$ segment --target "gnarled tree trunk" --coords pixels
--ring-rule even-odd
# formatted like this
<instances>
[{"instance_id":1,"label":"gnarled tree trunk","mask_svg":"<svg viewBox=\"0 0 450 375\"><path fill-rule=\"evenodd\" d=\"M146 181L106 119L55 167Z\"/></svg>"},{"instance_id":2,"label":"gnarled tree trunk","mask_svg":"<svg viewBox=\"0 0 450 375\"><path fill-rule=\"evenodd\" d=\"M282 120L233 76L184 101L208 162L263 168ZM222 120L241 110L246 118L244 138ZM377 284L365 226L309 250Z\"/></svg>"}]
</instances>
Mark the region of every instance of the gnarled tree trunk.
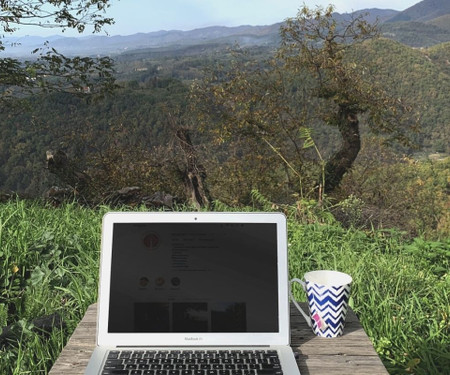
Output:
<instances>
[{"instance_id":1,"label":"gnarled tree trunk","mask_svg":"<svg viewBox=\"0 0 450 375\"><path fill-rule=\"evenodd\" d=\"M329 193L338 187L344 175L352 166L361 148L361 143L359 127L359 121L357 115L351 111L341 107L338 116L338 128L342 138L342 143L339 151L336 152L325 165L325 192Z\"/></svg>"},{"instance_id":2,"label":"gnarled tree trunk","mask_svg":"<svg viewBox=\"0 0 450 375\"><path fill-rule=\"evenodd\" d=\"M204 207L208 207L211 201L209 192L205 183L206 175L206 170L203 165L198 162L197 156L197 152L194 147L191 140L188 129L184 128L180 128L176 130L176 137L180 146L184 153L186 161L186 167L184 171L182 171L183 176L183 180L185 187L186 195L190 203L198 208Z\"/></svg>"}]
</instances>

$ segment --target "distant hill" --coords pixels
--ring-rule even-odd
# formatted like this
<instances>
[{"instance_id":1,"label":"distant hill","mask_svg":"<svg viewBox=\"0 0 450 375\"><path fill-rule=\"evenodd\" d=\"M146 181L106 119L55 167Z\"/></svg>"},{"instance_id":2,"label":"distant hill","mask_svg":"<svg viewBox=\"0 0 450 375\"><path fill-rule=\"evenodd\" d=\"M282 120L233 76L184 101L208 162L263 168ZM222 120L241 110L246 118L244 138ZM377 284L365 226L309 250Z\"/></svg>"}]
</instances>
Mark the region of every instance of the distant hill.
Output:
<instances>
[{"instance_id":1,"label":"distant hill","mask_svg":"<svg viewBox=\"0 0 450 375\"><path fill-rule=\"evenodd\" d=\"M411 7L395 15L386 21L382 26L382 33L387 37L413 47L426 47L450 41L450 0L424 0Z\"/></svg>"},{"instance_id":2,"label":"distant hill","mask_svg":"<svg viewBox=\"0 0 450 375\"><path fill-rule=\"evenodd\" d=\"M243 46L266 45L277 45L279 38L280 23L267 26L210 27L186 31L175 30L141 33L125 36L109 36L65 37L52 37L48 38L31 36L16 38L7 38L3 41L6 46L11 45L12 47L7 48L6 54L11 57L32 57L30 53L33 49L43 47L46 41L50 41L53 48L66 55L117 55L127 51L152 48L165 48L172 47L176 49L183 47L206 43L239 44Z\"/></svg>"},{"instance_id":3,"label":"distant hill","mask_svg":"<svg viewBox=\"0 0 450 375\"><path fill-rule=\"evenodd\" d=\"M427 47L450 41L450 31L437 26L433 23L429 22L407 21L409 22L402 22L386 23L381 26L383 36L397 41L412 47Z\"/></svg>"},{"instance_id":4,"label":"distant hill","mask_svg":"<svg viewBox=\"0 0 450 375\"><path fill-rule=\"evenodd\" d=\"M354 17L363 16L366 21L370 23L379 22L377 23L381 24L391 19L400 12L395 10L389 9L385 9L371 8L369 9L364 9L356 11L352 13L341 14L337 14L338 16L346 18Z\"/></svg>"},{"instance_id":5,"label":"distant hill","mask_svg":"<svg viewBox=\"0 0 450 375\"><path fill-rule=\"evenodd\" d=\"M76 55L104 55L115 56L132 51L154 49L158 54L162 49L175 51L198 45L218 45L227 46L237 44L245 47L252 46L269 46L276 47L280 39L279 32L281 22L272 25L262 26L255 26L223 27L219 26L203 28L187 31L176 30L141 33L125 36L101 36L97 35L81 37L71 37L55 36L46 38L33 36L19 37L7 37L1 40L7 48L1 54L10 57L33 58L31 51L38 48L43 48L45 42L49 41L51 46L60 52L69 56ZM414 47L426 47L445 42L450 41L450 0L424 0L402 12L388 9L364 9L349 13L342 14L336 13L334 15L339 21L362 15L370 23L378 22L384 36Z\"/></svg>"},{"instance_id":6,"label":"distant hill","mask_svg":"<svg viewBox=\"0 0 450 375\"><path fill-rule=\"evenodd\" d=\"M450 32L450 13L445 15L444 15L431 20L426 23L430 24L439 27L439 28L448 32Z\"/></svg>"},{"instance_id":7,"label":"distant hill","mask_svg":"<svg viewBox=\"0 0 450 375\"><path fill-rule=\"evenodd\" d=\"M420 2L403 11L391 18L388 22L411 21L415 21L426 22L447 14L450 14L450 0L424 0Z\"/></svg>"}]
</instances>

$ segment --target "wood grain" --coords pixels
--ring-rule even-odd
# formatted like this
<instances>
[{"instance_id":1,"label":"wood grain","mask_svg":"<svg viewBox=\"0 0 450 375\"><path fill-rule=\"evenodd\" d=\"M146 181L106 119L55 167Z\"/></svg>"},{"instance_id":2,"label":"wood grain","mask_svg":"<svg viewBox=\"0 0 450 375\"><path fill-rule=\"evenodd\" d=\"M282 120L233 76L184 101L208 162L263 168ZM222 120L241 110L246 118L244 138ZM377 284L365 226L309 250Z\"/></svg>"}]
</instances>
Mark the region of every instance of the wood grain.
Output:
<instances>
[{"instance_id":1,"label":"wood grain","mask_svg":"<svg viewBox=\"0 0 450 375\"><path fill-rule=\"evenodd\" d=\"M315 336L302 317L294 307L291 307L291 346L298 355L298 363L302 375L313 375L326 374L330 375L345 374L359 375L358 374L384 375L388 374L380 359L376 353L369 338L364 331L357 317L351 310L348 312L344 335L338 338L328 339ZM96 321L97 307L95 303L89 307L84 317L78 326L49 373L51 375L82 375L96 343ZM302 305L303 308L307 309L307 305Z\"/></svg>"}]
</instances>

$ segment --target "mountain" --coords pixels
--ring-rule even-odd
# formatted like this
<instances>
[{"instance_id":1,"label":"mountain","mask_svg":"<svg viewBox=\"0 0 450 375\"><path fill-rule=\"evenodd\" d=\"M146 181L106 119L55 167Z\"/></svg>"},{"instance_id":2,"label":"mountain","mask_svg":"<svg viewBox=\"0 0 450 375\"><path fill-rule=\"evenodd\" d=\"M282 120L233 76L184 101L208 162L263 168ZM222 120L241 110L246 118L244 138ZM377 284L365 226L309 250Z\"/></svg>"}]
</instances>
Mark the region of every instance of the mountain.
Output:
<instances>
[{"instance_id":1,"label":"mountain","mask_svg":"<svg viewBox=\"0 0 450 375\"><path fill-rule=\"evenodd\" d=\"M398 41L404 44L414 47L426 47L450 41L450 0L424 0L411 7L395 15L384 23L381 28L384 36Z\"/></svg>"},{"instance_id":2,"label":"mountain","mask_svg":"<svg viewBox=\"0 0 450 375\"><path fill-rule=\"evenodd\" d=\"M388 9L368 8L370 9L364 9L356 11L352 13L346 13L339 16L347 18L363 16L366 21L370 23L379 22L377 23L381 24L392 18L398 14L399 14L399 11Z\"/></svg>"},{"instance_id":3,"label":"mountain","mask_svg":"<svg viewBox=\"0 0 450 375\"><path fill-rule=\"evenodd\" d=\"M450 14L450 0L424 0L420 2L403 11L391 18L388 22L413 21L426 22L445 15Z\"/></svg>"},{"instance_id":4,"label":"mountain","mask_svg":"<svg viewBox=\"0 0 450 375\"><path fill-rule=\"evenodd\" d=\"M416 21L407 21L409 22L401 21L403 22L386 23L381 26L383 36L397 41L408 46L418 48L428 47L442 43L449 42L450 40L450 30L446 30L430 22L425 23Z\"/></svg>"},{"instance_id":5,"label":"mountain","mask_svg":"<svg viewBox=\"0 0 450 375\"><path fill-rule=\"evenodd\" d=\"M207 43L234 44L238 43L242 46L265 45L276 45L279 39L278 31L281 23L265 26L210 27L185 31L174 30L145 33L139 33L127 36L105 36L69 37L52 37L48 38L31 36L16 38L7 38L2 41L7 48L6 54L10 57L32 57L29 52L37 48L45 49L44 45L47 41L51 42L51 47L66 55L115 55L132 50L169 47L177 48Z\"/></svg>"},{"instance_id":6,"label":"mountain","mask_svg":"<svg viewBox=\"0 0 450 375\"><path fill-rule=\"evenodd\" d=\"M48 40L51 47L68 56L79 55L103 55L116 56L131 51L144 50L157 52L162 49L174 51L183 50L189 47L203 45L228 46L238 44L245 47L252 46L265 46L276 47L280 39L279 30L281 23L264 26L255 26L223 27L217 26L185 31L176 30L141 33L125 36L104 36L94 35L83 37L71 37L55 36L46 38L33 36L19 37L7 37L0 40L6 48L1 54L11 57L30 59L36 57L30 53L34 50L39 49L45 52L45 44ZM345 20L362 15L369 23L378 22L384 36L414 47L426 47L445 42L450 41L450 0L424 0L402 12L388 9L363 9L352 13L334 14L337 20Z\"/></svg>"},{"instance_id":7,"label":"mountain","mask_svg":"<svg viewBox=\"0 0 450 375\"><path fill-rule=\"evenodd\" d=\"M433 25L434 25L445 31L450 32L450 13L445 15L444 15L431 20L426 23Z\"/></svg>"}]
</instances>

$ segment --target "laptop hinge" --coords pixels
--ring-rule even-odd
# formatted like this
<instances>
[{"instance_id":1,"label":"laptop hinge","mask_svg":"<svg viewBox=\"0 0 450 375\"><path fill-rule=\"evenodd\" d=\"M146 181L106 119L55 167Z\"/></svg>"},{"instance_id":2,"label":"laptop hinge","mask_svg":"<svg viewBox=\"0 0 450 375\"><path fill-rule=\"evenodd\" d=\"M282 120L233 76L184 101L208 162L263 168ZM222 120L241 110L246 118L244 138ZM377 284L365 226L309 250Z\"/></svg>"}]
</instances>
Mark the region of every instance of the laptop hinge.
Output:
<instances>
[{"instance_id":1,"label":"laptop hinge","mask_svg":"<svg viewBox=\"0 0 450 375\"><path fill-rule=\"evenodd\" d=\"M179 348L191 348L189 349L196 348L219 348L223 347L230 348L269 348L272 346L268 345L253 345L249 346L243 345L211 345L197 346L199 345L193 346L186 345L174 346L167 346L163 345L157 346L147 346L144 345L140 346L117 346L116 348L130 349L137 348L164 348L168 349L173 348L175 351Z\"/></svg>"}]
</instances>

